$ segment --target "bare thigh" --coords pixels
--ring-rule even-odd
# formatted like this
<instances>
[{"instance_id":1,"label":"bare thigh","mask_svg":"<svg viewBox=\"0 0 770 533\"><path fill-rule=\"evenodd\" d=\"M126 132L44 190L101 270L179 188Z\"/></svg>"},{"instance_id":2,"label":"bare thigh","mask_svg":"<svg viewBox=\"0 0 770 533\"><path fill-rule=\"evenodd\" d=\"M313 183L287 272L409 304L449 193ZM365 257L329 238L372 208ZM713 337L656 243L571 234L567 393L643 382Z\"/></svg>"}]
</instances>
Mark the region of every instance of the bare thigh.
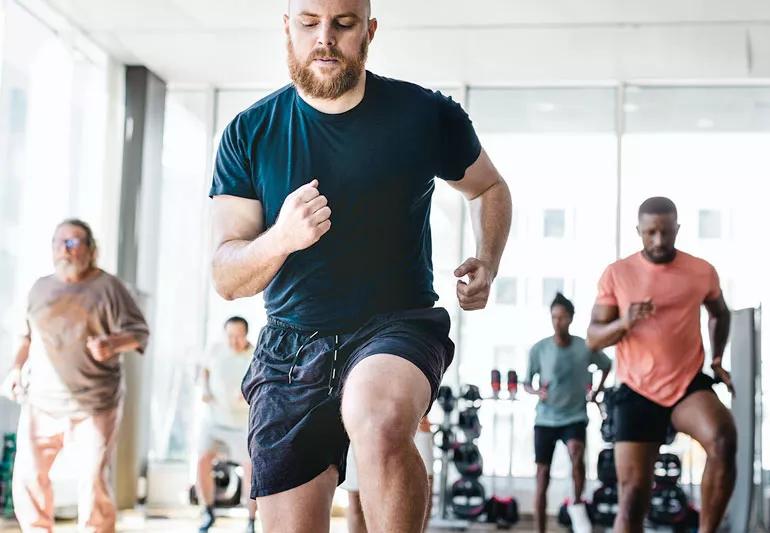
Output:
<instances>
[{"instance_id":1,"label":"bare thigh","mask_svg":"<svg viewBox=\"0 0 770 533\"><path fill-rule=\"evenodd\" d=\"M312 480L296 488L269 496L257 498L262 530L266 533L325 533L329 532L330 513L333 495L337 485L338 473L335 466L330 466L327 470Z\"/></svg>"}]
</instances>

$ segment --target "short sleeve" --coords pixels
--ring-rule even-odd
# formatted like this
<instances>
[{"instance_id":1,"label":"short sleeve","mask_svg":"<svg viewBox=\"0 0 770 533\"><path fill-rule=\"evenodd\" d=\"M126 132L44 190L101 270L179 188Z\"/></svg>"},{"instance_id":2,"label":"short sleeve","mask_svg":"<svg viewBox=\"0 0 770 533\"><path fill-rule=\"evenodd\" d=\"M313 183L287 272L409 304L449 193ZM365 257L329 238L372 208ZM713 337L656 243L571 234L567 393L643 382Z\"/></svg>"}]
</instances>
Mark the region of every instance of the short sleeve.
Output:
<instances>
[{"instance_id":1,"label":"short sleeve","mask_svg":"<svg viewBox=\"0 0 770 533\"><path fill-rule=\"evenodd\" d=\"M134 298L120 280L115 277L113 296L111 304L112 316L111 330L110 333L122 333L126 332L131 333L136 340L140 345L137 351L143 353L146 348L149 337L149 329L146 321Z\"/></svg>"},{"instance_id":2,"label":"short sleeve","mask_svg":"<svg viewBox=\"0 0 770 533\"><path fill-rule=\"evenodd\" d=\"M37 306L40 299L40 295L41 291L39 289L42 279L42 278L36 281L30 289L27 296L27 301L26 308L24 313L19 313L18 320L14 321L13 333L21 339L25 338L30 339L32 338L32 326L30 322L34 323L33 316L33 309Z\"/></svg>"},{"instance_id":3,"label":"short sleeve","mask_svg":"<svg viewBox=\"0 0 770 533\"><path fill-rule=\"evenodd\" d=\"M538 353L537 345L531 348L529 354L528 363L528 367L526 377L525 384L531 385L535 375L539 374L540 372L539 353Z\"/></svg>"},{"instance_id":4,"label":"short sleeve","mask_svg":"<svg viewBox=\"0 0 770 533\"><path fill-rule=\"evenodd\" d=\"M595 302L597 305L614 306L618 306L618 302L615 290L614 274L613 276L612 266L607 267L602 275L598 284L598 294Z\"/></svg>"},{"instance_id":5,"label":"short sleeve","mask_svg":"<svg viewBox=\"0 0 770 533\"><path fill-rule=\"evenodd\" d=\"M704 301L713 301L718 299L722 293L720 283L719 276L715 268L711 265L709 265L709 269L708 284L706 296Z\"/></svg>"},{"instance_id":6,"label":"short sleeve","mask_svg":"<svg viewBox=\"0 0 770 533\"><path fill-rule=\"evenodd\" d=\"M439 129L438 136L439 140L437 168L436 175L444 180L455 181L462 179L466 171L478 158L481 152L481 145L469 117L459 104L439 92L434 95L438 103L438 119Z\"/></svg>"},{"instance_id":7,"label":"short sleeve","mask_svg":"<svg viewBox=\"0 0 770 533\"><path fill-rule=\"evenodd\" d=\"M240 114L224 130L218 147L214 169L212 184L208 196L228 195L257 200L261 200L256 191L251 176L251 166L246 147L246 138L242 131L242 120Z\"/></svg>"},{"instance_id":8,"label":"short sleeve","mask_svg":"<svg viewBox=\"0 0 770 533\"><path fill-rule=\"evenodd\" d=\"M607 371L611 369L612 363L610 358L602 351L596 351L591 353L591 363L595 364L600 370Z\"/></svg>"}]
</instances>

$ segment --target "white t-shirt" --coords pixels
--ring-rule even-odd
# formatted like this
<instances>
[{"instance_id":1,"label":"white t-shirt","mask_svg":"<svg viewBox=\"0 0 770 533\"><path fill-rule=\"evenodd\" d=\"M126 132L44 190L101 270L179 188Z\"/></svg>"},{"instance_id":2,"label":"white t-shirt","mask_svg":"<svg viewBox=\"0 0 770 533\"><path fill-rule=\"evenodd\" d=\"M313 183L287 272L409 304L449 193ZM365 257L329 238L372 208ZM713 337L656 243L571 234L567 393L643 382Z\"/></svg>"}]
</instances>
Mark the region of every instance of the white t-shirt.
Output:
<instances>
[{"instance_id":1,"label":"white t-shirt","mask_svg":"<svg viewBox=\"0 0 770 533\"><path fill-rule=\"evenodd\" d=\"M241 395L241 382L249 367L254 347L249 344L243 352L235 352L222 342L210 348L201 364L201 369L207 369L209 373L209 388L213 397L213 401L205 405L205 413L209 423L227 427L241 429L248 426L248 405Z\"/></svg>"}]
</instances>

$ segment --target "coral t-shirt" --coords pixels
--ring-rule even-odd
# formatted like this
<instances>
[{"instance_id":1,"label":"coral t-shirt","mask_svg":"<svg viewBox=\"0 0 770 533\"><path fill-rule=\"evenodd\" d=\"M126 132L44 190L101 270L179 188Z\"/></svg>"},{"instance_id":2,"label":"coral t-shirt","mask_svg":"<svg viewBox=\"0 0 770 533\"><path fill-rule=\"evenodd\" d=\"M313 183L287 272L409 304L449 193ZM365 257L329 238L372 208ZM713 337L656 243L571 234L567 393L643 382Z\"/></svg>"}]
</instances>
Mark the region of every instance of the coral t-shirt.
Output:
<instances>
[{"instance_id":1,"label":"coral t-shirt","mask_svg":"<svg viewBox=\"0 0 770 533\"><path fill-rule=\"evenodd\" d=\"M670 263L657 264L648 260L639 252L610 265L600 279L596 305L617 306L621 317L627 315L630 303L651 299L655 307L653 315L636 323L616 346L616 372L618 380L646 398L666 407L674 405L684 394L691 381L702 368L705 359L701 333L700 316L701 304L718 299L721 294L718 275L713 266L706 261L678 250L675 259Z\"/></svg>"}]
</instances>

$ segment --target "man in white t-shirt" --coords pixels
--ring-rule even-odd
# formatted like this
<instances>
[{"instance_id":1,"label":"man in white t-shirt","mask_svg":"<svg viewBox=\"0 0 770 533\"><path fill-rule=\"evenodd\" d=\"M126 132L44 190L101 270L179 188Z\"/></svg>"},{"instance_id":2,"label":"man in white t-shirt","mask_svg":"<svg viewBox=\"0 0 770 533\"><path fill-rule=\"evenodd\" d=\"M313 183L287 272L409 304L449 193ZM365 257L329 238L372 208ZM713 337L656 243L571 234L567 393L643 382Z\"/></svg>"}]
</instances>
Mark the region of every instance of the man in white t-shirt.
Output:
<instances>
[{"instance_id":1,"label":"man in white t-shirt","mask_svg":"<svg viewBox=\"0 0 770 533\"><path fill-rule=\"evenodd\" d=\"M215 521L214 508L214 483L212 471L214 461L222 451L222 447L226 447L229 459L241 464L244 471L242 493L247 499L250 492L251 474L251 465L247 448L248 406L241 393L241 382L249 367L254 348L247 339L248 323L245 319L235 316L227 320L224 327L226 342L213 345L200 365L199 382L205 406L198 441L197 491L200 502L205 506L199 532L206 533ZM247 533L253 533L256 508L256 501L249 499L247 505L249 513Z\"/></svg>"}]
</instances>

